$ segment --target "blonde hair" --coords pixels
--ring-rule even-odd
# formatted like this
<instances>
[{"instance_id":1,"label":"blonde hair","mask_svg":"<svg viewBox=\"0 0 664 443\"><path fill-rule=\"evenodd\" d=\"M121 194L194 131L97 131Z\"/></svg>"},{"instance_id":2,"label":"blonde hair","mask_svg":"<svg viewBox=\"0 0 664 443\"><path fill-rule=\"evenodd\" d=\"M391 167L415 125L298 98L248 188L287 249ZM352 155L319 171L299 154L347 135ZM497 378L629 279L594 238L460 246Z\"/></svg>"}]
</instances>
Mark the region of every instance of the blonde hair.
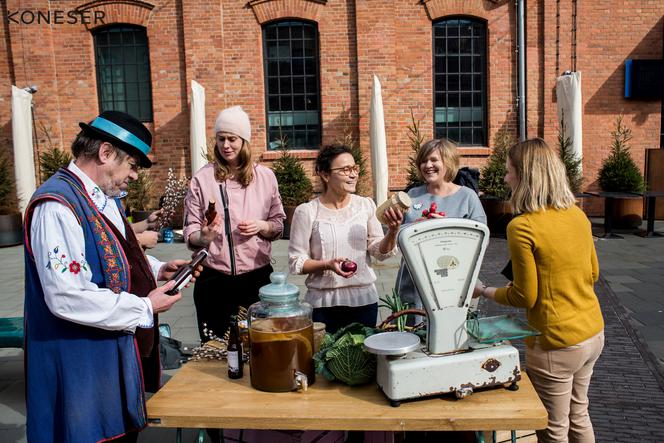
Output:
<instances>
[{"instance_id":1,"label":"blonde hair","mask_svg":"<svg viewBox=\"0 0 664 443\"><path fill-rule=\"evenodd\" d=\"M244 187L247 187L253 179L253 164L250 146L248 141L242 139L243 143L239 153L238 154L238 162L236 170L232 172L229 165L219 153L219 147L215 144L214 152L215 164L215 179L220 182L223 181L232 176Z\"/></svg>"},{"instance_id":2,"label":"blonde hair","mask_svg":"<svg viewBox=\"0 0 664 443\"><path fill-rule=\"evenodd\" d=\"M574 205L576 201L568 182L565 167L557 152L550 148L542 138L534 138L514 144L508 151L508 158L515 172L518 182L512 191L510 203L515 214L535 212L549 208L560 209L567 209Z\"/></svg>"},{"instance_id":3,"label":"blonde hair","mask_svg":"<svg viewBox=\"0 0 664 443\"><path fill-rule=\"evenodd\" d=\"M447 182L452 182L456 177L459 167L459 154L456 145L450 141L444 138L432 139L421 146L415 158L415 163L417 166L417 174L420 180L425 181L420 168L421 164L425 162L432 152L436 150L439 152L443 164L445 168L444 180Z\"/></svg>"}]
</instances>

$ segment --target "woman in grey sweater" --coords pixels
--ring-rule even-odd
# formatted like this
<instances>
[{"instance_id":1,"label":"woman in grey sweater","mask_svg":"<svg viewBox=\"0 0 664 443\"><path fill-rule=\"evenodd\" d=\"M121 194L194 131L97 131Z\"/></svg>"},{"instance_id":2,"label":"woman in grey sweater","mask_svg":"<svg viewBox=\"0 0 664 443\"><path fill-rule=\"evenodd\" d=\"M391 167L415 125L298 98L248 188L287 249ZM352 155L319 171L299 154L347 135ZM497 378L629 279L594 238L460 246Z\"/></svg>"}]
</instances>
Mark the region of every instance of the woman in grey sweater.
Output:
<instances>
[{"instance_id":1,"label":"woman in grey sweater","mask_svg":"<svg viewBox=\"0 0 664 443\"><path fill-rule=\"evenodd\" d=\"M403 226L424 219L423 211L430 209L432 203L436 204L436 213L431 217L464 218L486 223L486 216L477 194L469 188L452 183L459 169L459 154L455 145L447 139L441 138L428 141L419 150L415 161L418 166L418 175L425 184L411 189L408 193L412 201L412 206L405 216ZM402 300L414 308L422 308L422 303L405 263L402 261L397 278L396 286ZM437 214L442 211L444 215Z\"/></svg>"}]
</instances>

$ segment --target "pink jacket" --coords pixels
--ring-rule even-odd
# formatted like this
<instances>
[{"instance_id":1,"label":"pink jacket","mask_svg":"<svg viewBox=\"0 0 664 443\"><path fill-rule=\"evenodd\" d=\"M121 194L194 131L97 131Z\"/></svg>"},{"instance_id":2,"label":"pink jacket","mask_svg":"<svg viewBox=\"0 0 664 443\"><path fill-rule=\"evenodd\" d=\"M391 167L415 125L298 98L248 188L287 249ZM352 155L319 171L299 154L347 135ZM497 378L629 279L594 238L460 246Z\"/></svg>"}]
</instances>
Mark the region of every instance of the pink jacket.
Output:
<instances>
[{"instance_id":1,"label":"pink jacket","mask_svg":"<svg viewBox=\"0 0 664 443\"><path fill-rule=\"evenodd\" d=\"M271 242L281 237L285 216L275 175L270 168L255 164L254 169L254 179L245 189L235 180L224 181L229 200L229 212L235 264L235 274L245 273L269 264L271 259ZM216 211L221 215L222 229L224 225L224 212L219 183L215 180L213 163L202 167L192 178L184 205L184 238L187 243L191 234L201 230L204 222L204 215L210 199L214 199ZM225 229L209 246L210 257L206 261L204 265L231 275L231 265L230 252ZM238 223L245 220L268 220L277 231L273 238L264 238L260 234L249 237L242 235L237 228Z\"/></svg>"}]
</instances>

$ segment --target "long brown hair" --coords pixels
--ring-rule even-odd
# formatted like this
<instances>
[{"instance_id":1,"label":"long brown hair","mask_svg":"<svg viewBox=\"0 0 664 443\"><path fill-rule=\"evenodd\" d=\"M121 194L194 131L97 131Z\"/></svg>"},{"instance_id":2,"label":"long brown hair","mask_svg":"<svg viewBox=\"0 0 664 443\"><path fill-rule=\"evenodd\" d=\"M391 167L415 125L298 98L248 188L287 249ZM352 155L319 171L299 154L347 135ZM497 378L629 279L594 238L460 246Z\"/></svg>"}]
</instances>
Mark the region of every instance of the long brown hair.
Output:
<instances>
[{"instance_id":1,"label":"long brown hair","mask_svg":"<svg viewBox=\"0 0 664 443\"><path fill-rule=\"evenodd\" d=\"M238 164L234 176L231 170L230 166L219 153L217 144L215 143L214 153L215 163L215 179L220 182L232 177L244 187L247 187L253 179L253 164L251 151L249 143L246 140L242 139L243 143L239 153L238 154Z\"/></svg>"},{"instance_id":2,"label":"long brown hair","mask_svg":"<svg viewBox=\"0 0 664 443\"><path fill-rule=\"evenodd\" d=\"M535 138L514 144L508 151L508 158L515 171L518 182L512 191L510 202L515 214L535 212L549 208L558 209L567 209L575 204L575 197L570 189L564 165L558 154L541 138Z\"/></svg>"}]
</instances>

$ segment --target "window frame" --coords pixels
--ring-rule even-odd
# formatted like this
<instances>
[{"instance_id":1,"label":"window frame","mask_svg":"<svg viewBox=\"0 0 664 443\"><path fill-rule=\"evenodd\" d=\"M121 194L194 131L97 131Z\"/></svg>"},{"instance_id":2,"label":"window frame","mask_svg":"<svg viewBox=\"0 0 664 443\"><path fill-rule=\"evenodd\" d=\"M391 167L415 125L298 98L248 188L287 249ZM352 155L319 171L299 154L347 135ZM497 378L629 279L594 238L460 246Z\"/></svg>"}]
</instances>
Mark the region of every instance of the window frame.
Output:
<instances>
[{"instance_id":1,"label":"window frame","mask_svg":"<svg viewBox=\"0 0 664 443\"><path fill-rule=\"evenodd\" d=\"M488 146L488 29L487 21L478 17L459 15L452 15L439 18L433 22L431 27L432 33L432 91L433 113L432 125L434 138L448 137L450 128L459 130L459 140L450 139L460 147L483 147ZM459 86L453 91L448 90L450 70L445 60L445 71L438 73L436 61L437 57L444 59L449 58L447 46L443 55L437 55L436 51L437 45L437 39L447 42L448 38L447 33L443 38L436 36L436 28L442 24L446 24L442 29L448 29L447 22L464 21L470 22L465 26L481 26L483 34L481 37L474 37L471 30L470 72L461 71L461 58L463 54L460 49L450 55L458 57L458 68L456 74ZM461 126L461 118L457 118L456 126L450 126L446 110L452 108L458 109L459 117L463 108L467 108L471 115L480 107L475 105L473 97L477 93L481 94L481 114L482 122L481 126L475 126L472 119L469 127ZM436 116L438 108L444 110L446 116L443 128L439 131ZM471 137L470 142L461 142L460 132L464 129L469 129ZM463 89L461 77L464 72L470 79L470 89ZM449 106L449 93L458 93L457 106ZM479 54L474 52L474 40L482 38L482 50ZM463 93L469 94L471 101L471 106L461 106ZM481 75L481 89L477 89L473 83L473 77L477 75ZM480 57L481 72L476 72L473 60L475 56ZM436 87L438 74L443 76L445 84L441 90ZM442 95L446 106L437 107L437 95ZM477 141L473 132L481 129L481 140ZM460 48L463 35L459 33L455 38ZM459 23L454 25L460 30L463 24Z\"/></svg>"},{"instance_id":2,"label":"window frame","mask_svg":"<svg viewBox=\"0 0 664 443\"><path fill-rule=\"evenodd\" d=\"M303 118L311 118L304 113L315 112L307 109L307 96L315 95L317 104L315 109L317 124L305 123L306 129L302 131L295 130L295 124L288 125L291 129L281 132L288 137L288 150L318 150L322 142L322 135L323 127L322 123L320 53L320 35L317 22L299 18L286 18L267 22L262 25L261 33L263 54L263 65L266 135L266 141L267 151L274 151L279 149L278 144L271 140L271 132L270 115L278 112L280 118L285 114L302 112ZM278 42L287 41L290 52L287 57L283 57L279 53L276 58L269 58L268 40ZM314 30L313 47L314 57L309 57L305 55L304 45L305 27L309 27ZM284 60L288 60L290 73L282 77L281 72L281 66L278 67L277 77L268 75L270 62L276 62L278 66ZM293 57L293 41L299 41L303 42L303 51L302 56ZM301 59L303 65L302 74L293 74L293 59ZM281 82L284 77L290 79L290 93L281 94ZM296 132L304 132L305 146L294 146ZM303 92L294 92L294 78L303 78ZM295 109L295 99L301 95L304 99L305 110L301 111ZM313 59L316 74L312 76L308 73L305 60ZM276 97L279 101L279 111L270 111L270 99ZM281 100L285 96L290 97L291 110L283 110ZM303 33L301 38L293 38L292 28L300 25ZM270 90L270 79L277 78L278 88L276 93ZM280 26L289 30L287 39L280 39L279 32ZM309 77L313 77L314 84L313 93L307 91ZM317 140L314 144L309 142L311 135L310 131L317 131ZM267 37L271 28L276 29L276 40Z\"/></svg>"},{"instance_id":3,"label":"window frame","mask_svg":"<svg viewBox=\"0 0 664 443\"><path fill-rule=\"evenodd\" d=\"M107 110L122 110L117 107L116 103L124 103L124 112L129 113L129 103L135 101L139 115L132 115L142 122L149 123L154 122L154 116L151 71L150 46L146 27L125 23L115 23L110 25L97 28L92 31L98 104L100 113ZM145 49L146 63L138 63L136 55L132 63L127 63L124 57L120 64L112 63L112 51L121 48L123 57L127 47L134 48L134 53L136 54L136 47L141 49L142 45L137 45L134 36L132 36L133 41L131 45L124 43L125 30L133 32L139 31L145 33ZM111 72L111 82L104 81L102 74L102 68L110 68L112 73L114 67L122 67L122 81L116 80ZM109 101L104 99L102 88L111 83L111 107L108 106ZM105 64L100 64L101 56L100 52L102 48L108 48L110 60ZM121 84L125 94L123 99L116 99L115 84ZM135 66L135 80L127 80L127 66ZM114 31L120 33L120 44L111 44L110 35ZM130 98L126 95L130 84L135 86L136 95ZM106 43L102 44L99 40L102 34L108 35ZM141 88L146 88L146 98L141 98ZM141 66L145 66L146 72L139 72ZM145 75L146 81L139 80Z\"/></svg>"}]
</instances>

